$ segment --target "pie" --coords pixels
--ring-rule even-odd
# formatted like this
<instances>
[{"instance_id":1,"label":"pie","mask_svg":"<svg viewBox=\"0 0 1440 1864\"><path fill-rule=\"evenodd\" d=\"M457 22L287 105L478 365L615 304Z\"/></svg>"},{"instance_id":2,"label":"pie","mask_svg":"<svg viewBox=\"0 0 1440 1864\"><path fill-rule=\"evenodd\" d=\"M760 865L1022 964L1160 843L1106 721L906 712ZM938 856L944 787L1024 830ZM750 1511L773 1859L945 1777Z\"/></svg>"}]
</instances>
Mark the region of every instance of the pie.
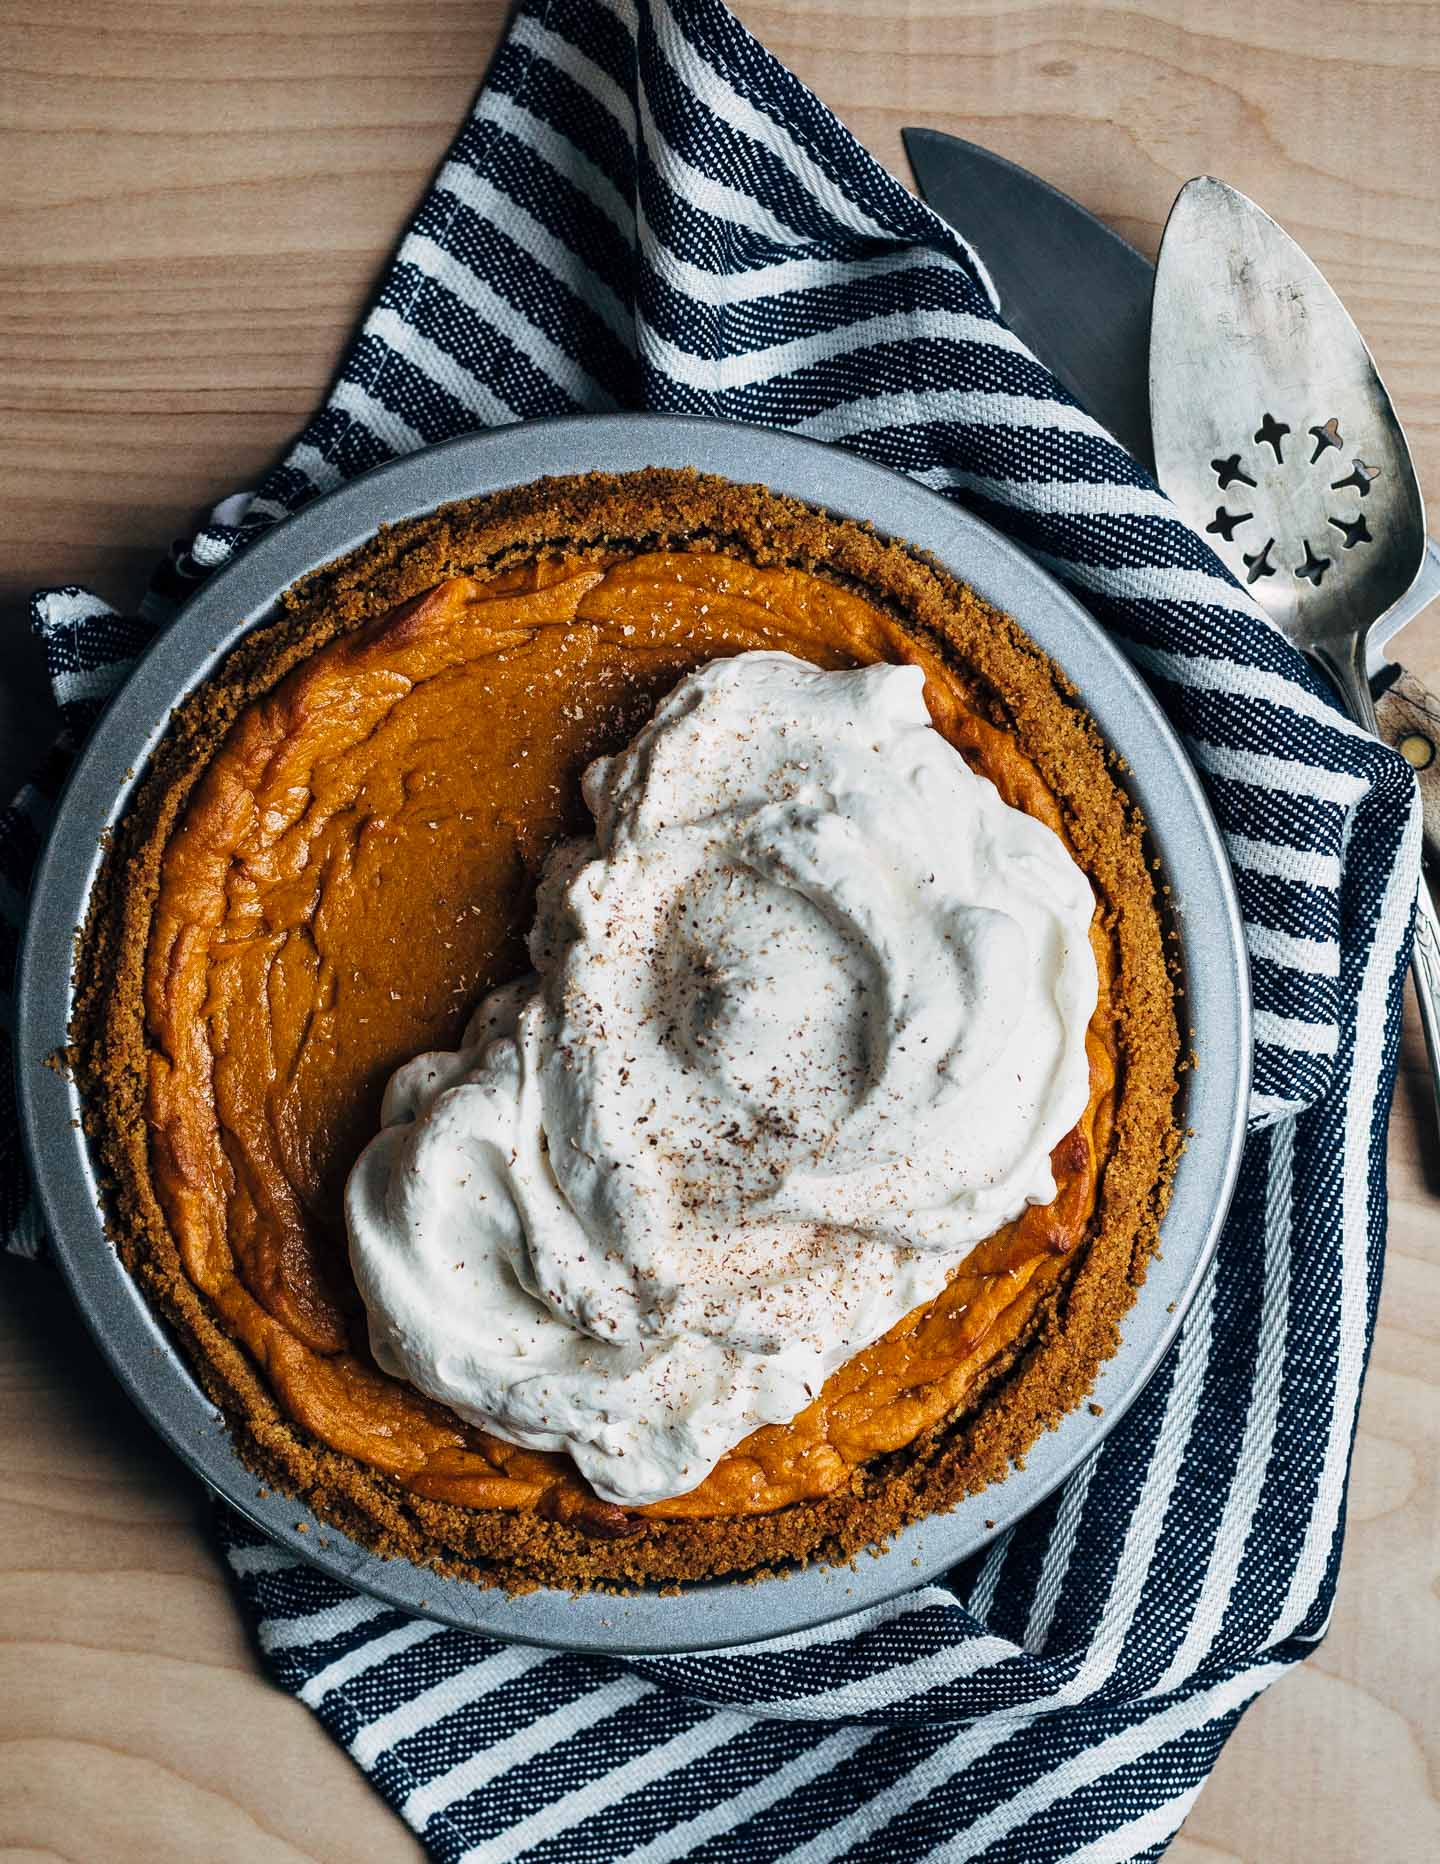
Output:
<instances>
[{"instance_id":1,"label":"pie","mask_svg":"<svg viewBox=\"0 0 1440 1864\"><path fill-rule=\"evenodd\" d=\"M1152 1256L1180 1142L1175 1107L1182 1056L1162 896L1139 815L1077 692L1020 628L911 548L758 487L653 468L544 481L399 525L298 585L179 708L109 849L81 939L72 1056L105 1186L109 1225L126 1264L179 1339L255 1475L375 1550L515 1590L756 1576L805 1560L842 1558L1002 1477L1092 1386ZM455 1046L471 1005L524 970L537 873L550 847L585 824L578 779L592 759L624 747L675 683L702 663L758 648L781 649L823 669L896 661L920 667L933 725L1011 804L1053 828L1092 884L1098 1001L1087 1031L1089 1105L1051 1155L1057 1194L978 1244L938 1297L839 1368L798 1417L755 1430L689 1493L628 1509L597 1498L566 1455L507 1443L377 1368L347 1256L341 1200L347 1173L377 1126L385 1079L418 1050Z\"/></svg>"}]
</instances>

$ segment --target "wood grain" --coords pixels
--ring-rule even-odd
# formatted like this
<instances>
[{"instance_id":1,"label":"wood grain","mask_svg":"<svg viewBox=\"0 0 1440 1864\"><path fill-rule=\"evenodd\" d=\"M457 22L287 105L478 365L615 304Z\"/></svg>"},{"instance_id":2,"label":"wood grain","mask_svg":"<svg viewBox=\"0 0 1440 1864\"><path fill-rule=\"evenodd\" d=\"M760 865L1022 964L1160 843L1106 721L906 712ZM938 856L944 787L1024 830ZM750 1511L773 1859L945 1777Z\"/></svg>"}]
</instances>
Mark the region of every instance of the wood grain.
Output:
<instances>
[{"instance_id":1,"label":"wood grain","mask_svg":"<svg viewBox=\"0 0 1440 1864\"><path fill-rule=\"evenodd\" d=\"M313 408L386 255L482 75L504 11L498 0L200 0L11 0L0 12L0 244L7 288L0 295L0 786L8 786L52 728L23 600L34 583L83 581L120 603L133 601L155 556L212 500L252 479ZM1436 4L1199 0L1070 5L1004 0L746 0L740 16L902 176L899 128L917 120L966 134L1051 177L1152 252L1173 194L1192 173L1219 172L1261 200L1305 243L1369 336L1407 425L1433 506L1440 507L1440 247L1431 152L1440 60ZM206 1538L192 1486L118 1395L50 1270L4 1262L0 1278L0 1859L136 1864L417 1858L418 1847L306 1711L264 1683ZM1334 1625L1315 1659L1252 1708L1170 1854L1177 1864L1318 1864L1440 1856L1440 1704L1436 1694L1440 1286L1440 1154L1428 1113L1413 1014L1391 1139L1392 1224L1386 1290L1356 1451L1349 1535ZM1440 685L1440 612L1403 637L1403 657Z\"/></svg>"}]
</instances>

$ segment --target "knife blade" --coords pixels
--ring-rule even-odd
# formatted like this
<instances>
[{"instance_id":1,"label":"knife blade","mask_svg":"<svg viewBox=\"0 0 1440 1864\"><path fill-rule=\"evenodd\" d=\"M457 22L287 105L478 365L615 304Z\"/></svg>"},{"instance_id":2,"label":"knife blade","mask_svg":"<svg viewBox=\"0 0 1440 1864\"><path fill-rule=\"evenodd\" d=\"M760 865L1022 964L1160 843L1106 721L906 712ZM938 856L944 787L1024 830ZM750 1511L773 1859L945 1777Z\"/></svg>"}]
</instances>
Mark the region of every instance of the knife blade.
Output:
<instances>
[{"instance_id":1,"label":"knife blade","mask_svg":"<svg viewBox=\"0 0 1440 1864\"><path fill-rule=\"evenodd\" d=\"M1145 256L1077 202L1026 169L964 139L928 127L902 129L902 138L921 197L973 248L994 282L1007 323L1068 390L1150 473L1154 471L1149 408L1149 357L1154 268ZM1385 644L1440 593L1440 546L1430 539L1420 574L1406 598L1371 632L1369 665L1372 677L1386 667Z\"/></svg>"},{"instance_id":2,"label":"knife blade","mask_svg":"<svg viewBox=\"0 0 1440 1864\"><path fill-rule=\"evenodd\" d=\"M1153 465L1148 398L1148 364L1153 266L1133 247L1069 197L1021 167L961 139L930 129L906 128L901 134L921 196L973 246L991 274L1009 325L1072 394L1150 471Z\"/></svg>"}]
</instances>

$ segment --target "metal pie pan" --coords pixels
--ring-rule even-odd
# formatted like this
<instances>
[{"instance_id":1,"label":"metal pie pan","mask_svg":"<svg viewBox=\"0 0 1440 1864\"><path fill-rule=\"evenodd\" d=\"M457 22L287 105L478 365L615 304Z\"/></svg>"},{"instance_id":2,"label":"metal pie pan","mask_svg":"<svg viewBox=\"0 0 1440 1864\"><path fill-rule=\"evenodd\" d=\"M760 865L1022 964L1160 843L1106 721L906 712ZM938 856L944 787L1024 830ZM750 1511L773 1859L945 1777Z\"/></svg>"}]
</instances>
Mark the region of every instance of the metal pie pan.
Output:
<instances>
[{"instance_id":1,"label":"metal pie pan","mask_svg":"<svg viewBox=\"0 0 1440 1864\"><path fill-rule=\"evenodd\" d=\"M887 1600L943 1574L1043 1500L1116 1424L1170 1346L1212 1254L1238 1171L1251 1058L1248 969L1233 881L1207 802L1176 737L1142 682L1077 601L991 527L897 473L830 446L765 429L685 417L618 415L538 421L460 438L376 469L276 527L204 586L144 658L106 712L73 772L37 873L19 974L18 1067L22 1117L36 1183L56 1252L84 1318L123 1385L157 1431L200 1477L289 1553L390 1605L505 1640L625 1655L723 1647L806 1629ZM753 1584L718 1581L621 1597L545 1590L517 1597L373 1554L332 1528L298 1532L305 1509L279 1493L262 1496L232 1447L225 1426L105 1237L94 1165L79 1127L76 1089L44 1061L67 1040L73 939L99 868L102 834L120 818L174 708L298 578L369 540L380 524L422 515L442 504L562 473L695 466L739 482L760 482L922 548L1018 622L1070 676L1105 738L1124 758L1169 884L1198 1068L1185 1076L1183 1119L1193 1135L1179 1167L1157 1257L1093 1394L1102 1416L1083 1405L1042 1438L1004 1482L898 1534L885 1552Z\"/></svg>"}]
</instances>

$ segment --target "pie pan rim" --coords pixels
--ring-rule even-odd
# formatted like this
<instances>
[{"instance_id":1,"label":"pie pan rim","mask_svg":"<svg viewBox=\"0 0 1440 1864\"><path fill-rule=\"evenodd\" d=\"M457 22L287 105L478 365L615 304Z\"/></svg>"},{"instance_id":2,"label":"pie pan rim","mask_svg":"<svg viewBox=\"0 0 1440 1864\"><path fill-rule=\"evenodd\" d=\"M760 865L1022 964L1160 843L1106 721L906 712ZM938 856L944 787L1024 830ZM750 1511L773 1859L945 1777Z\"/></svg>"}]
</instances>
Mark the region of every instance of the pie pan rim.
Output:
<instances>
[{"instance_id":1,"label":"pie pan rim","mask_svg":"<svg viewBox=\"0 0 1440 1864\"><path fill-rule=\"evenodd\" d=\"M376 468L274 528L203 586L143 659L109 707L73 770L37 871L18 979L18 1068L22 1121L41 1204L58 1258L89 1328L132 1399L192 1470L287 1551L389 1605L507 1640L616 1655L714 1648L811 1629L936 1578L1014 1524L1097 1447L1164 1357L1206 1272L1238 1171L1248 1093L1250 1024L1248 967L1233 879L1197 776L1147 688L1076 600L996 530L903 475L832 446L762 428L671 415L559 417L462 437ZM177 702L206 679L292 583L364 542L382 524L420 516L441 505L557 474L684 465L787 494L923 549L1023 628L1073 680L1098 728L1131 769L1126 783L1146 818L1169 885L1184 969L1185 1019L1201 1066L1186 1075L1182 1123L1191 1129L1154 1262L1091 1399L1040 1440L1008 1479L896 1535L887 1549L842 1568L813 1565L780 1580L696 1582L675 1593L509 1595L368 1552L334 1529L299 1531L304 1507L278 1492L264 1497L231 1446L224 1425L105 1236L75 1088L44 1061L65 1042L71 1011L71 945L99 866L102 834L119 820Z\"/></svg>"}]
</instances>

